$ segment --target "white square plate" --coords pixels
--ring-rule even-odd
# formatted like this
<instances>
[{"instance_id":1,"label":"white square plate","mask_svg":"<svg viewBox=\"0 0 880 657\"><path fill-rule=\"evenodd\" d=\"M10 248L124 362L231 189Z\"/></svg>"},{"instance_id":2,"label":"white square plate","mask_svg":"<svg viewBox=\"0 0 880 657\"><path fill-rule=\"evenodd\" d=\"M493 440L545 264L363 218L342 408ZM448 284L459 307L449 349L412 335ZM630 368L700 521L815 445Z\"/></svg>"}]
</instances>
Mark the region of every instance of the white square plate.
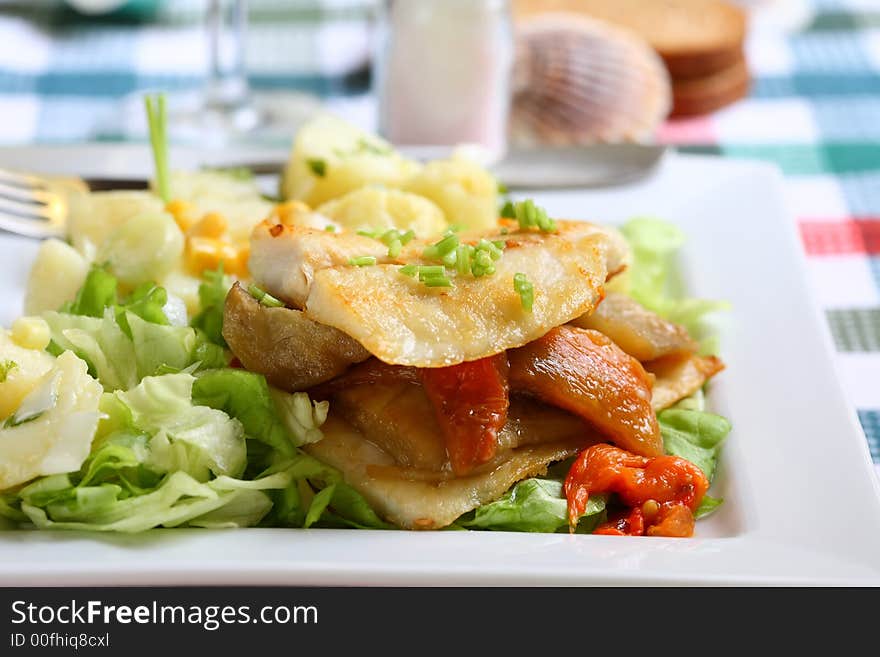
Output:
<instances>
[{"instance_id":1,"label":"white square plate","mask_svg":"<svg viewBox=\"0 0 880 657\"><path fill-rule=\"evenodd\" d=\"M689 238L681 257L684 281L693 295L730 300L733 309L720 323L722 355L728 367L712 385L710 406L733 422L713 491L727 500L720 510L698 524L694 539L632 538L554 534L255 529L241 530L159 530L132 537L22 531L0 533L0 585L236 584L461 585L706 584L880 584L880 496L863 435L837 381L826 324L808 295L805 270L793 223L785 213L778 171L764 164L672 155L650 179L627 187L604 190L542 193L534 196L554 216L617 223L635 215L651 215L677 222ZM146 149L129 147L0 150L0 164L92 174L143 175L150 167ZM20 311L23 286L36 242L0 235L0 324L7 325ZM181 168L198 160L197 154L179 153L173 159Z\"/></svg>"}]
</instances>

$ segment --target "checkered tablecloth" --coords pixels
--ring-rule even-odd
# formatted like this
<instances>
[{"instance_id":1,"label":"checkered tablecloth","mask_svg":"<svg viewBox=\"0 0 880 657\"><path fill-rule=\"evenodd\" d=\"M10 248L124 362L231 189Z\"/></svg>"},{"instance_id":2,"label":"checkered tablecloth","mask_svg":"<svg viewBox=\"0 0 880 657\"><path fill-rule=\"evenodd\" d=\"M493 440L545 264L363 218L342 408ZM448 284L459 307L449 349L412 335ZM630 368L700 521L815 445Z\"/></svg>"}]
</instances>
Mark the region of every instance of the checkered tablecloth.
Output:
<instances>
[{"instance_id":1,"label":"checkered tablecloth","mask_svg":"<svg viewBox=\"0 0 880 657\"><path fill-rule=\"evenodd\" d=\"M838 351L839 368L880 473L880 0L815 0L811 17L793 32L768 23L753 25L747 55L755 78L750 98L709 118L672 122L663 127L660 138L685 150L776 161L786 175L786 190L793 216L797 218L809 262L810 284L826 313ZM122 17L79 18L58 2L39 1L14 3L0 0L0 144L122 138L102 130L123 95L147 88L179 89L199 85L206 65L206 40L199 22L202 1L134 2ZM369 14L376 0L252 0L248 67L256 89L296 89L318 94L342 112L362 113L368 106Z\"/></svg>"}]
</instances>

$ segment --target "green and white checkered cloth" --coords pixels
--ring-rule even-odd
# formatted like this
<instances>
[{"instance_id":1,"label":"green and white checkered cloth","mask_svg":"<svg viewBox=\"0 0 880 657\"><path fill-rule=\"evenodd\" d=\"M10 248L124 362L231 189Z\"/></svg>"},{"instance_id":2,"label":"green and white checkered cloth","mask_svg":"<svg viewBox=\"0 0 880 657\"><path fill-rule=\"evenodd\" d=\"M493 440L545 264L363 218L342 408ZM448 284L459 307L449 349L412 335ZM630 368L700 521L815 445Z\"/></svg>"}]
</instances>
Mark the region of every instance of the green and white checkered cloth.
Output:
<instances>
[{"instance_id":1,"label":"green and white checkered cloth","mask_svg":"<svg viewBox=\"0 0 880 657\"><path fill-rule=\"evenodd\" d=\"M688 150L774 161L783 168L792 216L799 222L814 292L826 312L838 350L838 365L849 396L859 414L875 464L880 462L880 106L880 0L816 0L814 18L794 34L765 28L751 30L747 56L756 80L749 98L708 118L670 122L661 130L660 139ZM121 15L93 18L79 17L59 3L0 1L0 143L57 142L119 137L102 130L122 96L147 88L181 89L200 85L207 65L205 32L200 22L205 2L194 0L157 3L146 0L133 0ZM299 90L317 94L344 114L368 110L370 15L376 0L251 0L247 65L254 88Z\"/></svg>"}]
</instances>

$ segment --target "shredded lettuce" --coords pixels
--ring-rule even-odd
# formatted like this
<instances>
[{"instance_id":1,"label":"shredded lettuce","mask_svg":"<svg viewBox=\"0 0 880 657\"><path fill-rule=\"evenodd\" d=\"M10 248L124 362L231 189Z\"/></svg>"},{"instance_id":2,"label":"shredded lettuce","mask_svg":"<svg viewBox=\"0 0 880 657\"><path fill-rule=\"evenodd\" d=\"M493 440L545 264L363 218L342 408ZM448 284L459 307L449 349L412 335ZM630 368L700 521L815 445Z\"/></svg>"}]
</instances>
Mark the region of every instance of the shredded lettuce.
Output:
<instances>
[{"instance_id":1,"label":"shredded lettuce","mask_svg":"<svg viewBox=\"0 0 880 657\"><path fill-rule=\"evenodd\" d=\"M227 294L232 284L232 279L224 275L222 262L220 267L215 271L208 270L204 272L202 282L199 287L198 293L201 310L192 320L191 325L203 331L208 340L223 347L227 346L222 334L224 305Z\"/></svg>"},{"instance_id":2,"label":"shredded lettuce","mask_svg":"<svg viewBox=\"0 0 880 657\"><path fill-rule=\"evenodd\" d=\"M567 501L563 494L563 485L561 481L549 479L531 478L518 483L498 500L482 506L458 520L457 525L470 529L477 529L532 532L545 532L568 531L568 510ZM578 532L588 533L605 518L606 495L593 495L590 499L578 525Z\"/></svg>"},{"instance_id":3,"label":"shredded lettuce","mask_svg":"<svg viewBox=\"0 0 880 657\"><path fill-rule=\"evenodd\" d=\"M658 413L658 418L666 452L689 460L703 470L709 480L713 479L719 452L724 440L731 428L730 422L721 416L702 411L671 408Z\"/></svg>"},{"instance_id":4,"label":"shredded lettuce","mask_svg":"<svg viewBox=\"0 0 880 657\"><path fill-rule=\"evenodd\" d=\"M620 228L632 249L633 261L626 274L611 284L631 296L643 306L670 320L683 326L697 339L702 340L707 337L704 321L707 314L730 307L726 302L683 297L676 277L677 269L673 257L684 242L684 235L677 227L667 222L651 218L633 218ZM708 342L703 345L705 350L711 346Z\"/></svg>"},{"instance_id":5,"label":"shredded lettuce","mask_svg":"<svg viewBox=\"0 0 880 657\"><path fill-rule=\"evenodd\" d=\"M138 386L127 392L104 393L114 396L113 405L117 413L121 404L128 412L131 424L126 428L139 430L150 434L148 463L160 472L183 471L200 481L206 481L210 475L238 477L243 473L246 465L246 451L243 427L240 422L220 411L204 406L192 404L192 392L195 376L185 373L144 378Z\"/></svg>"}]
</instances>

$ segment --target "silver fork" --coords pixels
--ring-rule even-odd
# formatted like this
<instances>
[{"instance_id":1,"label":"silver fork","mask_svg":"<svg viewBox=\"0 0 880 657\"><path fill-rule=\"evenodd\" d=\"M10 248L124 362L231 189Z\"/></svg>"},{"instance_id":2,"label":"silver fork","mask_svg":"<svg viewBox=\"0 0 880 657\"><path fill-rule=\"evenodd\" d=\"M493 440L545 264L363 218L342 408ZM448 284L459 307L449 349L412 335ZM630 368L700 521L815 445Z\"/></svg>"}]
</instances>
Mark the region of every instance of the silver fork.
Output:
<instances>
[{"instance_id":1,"label":"silver fork","mask_svg":"<svg viewBox=\"0 0 880 657\"><path fill-rule=\"evenodd\" d=\"M59 237L64 235L68 213L68 204L65 195L58 191L58 184L50 179L30 174L0 169L0 230L37 238Z\"/></svg>"},{"instance_id":2,"label":"silver fork","mask_svg":"<svg viewBox=\"0 0 880 657\"><path fill-rule=\"evenodd\" d=\"M74 193L84 193L90 191L130 190L146 190L150 186L146 179L84 178L53 176L44 176L0 168L0 230L38 239L65 236L69 210L69 194Z\"/></svg>"}]
</instances>

